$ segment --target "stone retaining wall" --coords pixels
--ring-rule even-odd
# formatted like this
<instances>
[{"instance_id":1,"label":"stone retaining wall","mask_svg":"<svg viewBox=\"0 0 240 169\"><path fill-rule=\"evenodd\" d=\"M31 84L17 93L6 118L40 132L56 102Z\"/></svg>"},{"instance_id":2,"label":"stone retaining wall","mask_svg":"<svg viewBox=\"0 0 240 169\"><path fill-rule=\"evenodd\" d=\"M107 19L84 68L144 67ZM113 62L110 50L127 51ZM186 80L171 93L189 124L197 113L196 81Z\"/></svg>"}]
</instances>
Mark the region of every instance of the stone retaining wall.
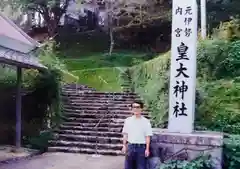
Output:
<instances>
[{"instance_id":1,"label":"stone retaining wall","mask_svg":"<svg viewBox=\"0 0 240 169\"><path fill-rule=\"evenodd\" d=\"M223 135L222 133L210 132L196 132L192 134L169 133L165 130L158 129L154 129L154 134L152 138L151 145L151 155L149 159L148 168L151 169L158 169L161 164L166 162L170 160L191 160L203 154L206 155L211 155L214 167L214 169L222 169L222 155Z\"/></svg>"}]
</instances>

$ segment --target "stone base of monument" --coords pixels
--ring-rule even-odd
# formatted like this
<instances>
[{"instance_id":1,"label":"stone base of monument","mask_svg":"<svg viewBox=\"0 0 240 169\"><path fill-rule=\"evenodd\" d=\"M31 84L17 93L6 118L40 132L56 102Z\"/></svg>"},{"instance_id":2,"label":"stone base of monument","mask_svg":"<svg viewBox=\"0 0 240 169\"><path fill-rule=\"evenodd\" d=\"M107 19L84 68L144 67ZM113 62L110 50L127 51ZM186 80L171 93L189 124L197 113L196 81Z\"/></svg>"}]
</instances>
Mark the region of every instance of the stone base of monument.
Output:
<instances>
[{"instance_id":1,"label":"stone base of monument","mask_svg":"<svg viewBox=\"0 0 240 169\"><path fill-rule=\"evenodd\" d=\"M202 131L197 131L191 134L171 133L166 130L160 129L154 129L154 134L151 141L151 154L148 161L148 169L159 169L159 166L162 164L172 160L192 160L202 155L210 155L214 169L222 169L222 155L223 137L222 133L208 131L200 132Z\"/></svg>"}]
</instances>

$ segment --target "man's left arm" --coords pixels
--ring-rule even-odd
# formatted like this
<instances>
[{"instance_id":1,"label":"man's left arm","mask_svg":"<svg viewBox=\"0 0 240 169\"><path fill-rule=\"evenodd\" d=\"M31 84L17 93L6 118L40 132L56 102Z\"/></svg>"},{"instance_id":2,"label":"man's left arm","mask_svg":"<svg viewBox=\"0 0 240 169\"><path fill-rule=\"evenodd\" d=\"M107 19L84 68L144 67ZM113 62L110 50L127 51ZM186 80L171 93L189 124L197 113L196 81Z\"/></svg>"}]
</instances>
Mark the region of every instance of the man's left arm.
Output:
<instances>
[{"instance_id":1,"label":"man's left arm","mask_svg":"<svg viewBox=\"0 0 240 169\"><path fill-rule=\"evenodd\" d=\"M151 136L153 135L152 128L150 121L147 122L146 131L146 150L148 153L147 157L149 154L150 148L150 144Z\"/></svg>"}]
</instances>

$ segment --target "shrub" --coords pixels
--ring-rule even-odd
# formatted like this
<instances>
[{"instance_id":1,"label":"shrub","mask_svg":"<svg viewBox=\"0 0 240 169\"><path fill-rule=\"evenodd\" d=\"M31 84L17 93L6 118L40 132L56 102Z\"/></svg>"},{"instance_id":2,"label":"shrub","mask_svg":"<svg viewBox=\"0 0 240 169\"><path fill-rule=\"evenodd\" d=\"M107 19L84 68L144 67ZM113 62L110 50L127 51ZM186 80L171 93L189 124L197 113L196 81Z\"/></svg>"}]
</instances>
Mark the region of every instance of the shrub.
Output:
<instances>
[{"instance_id":1,"label":"shrub","mask_svg":"<svg viewBox=\"0 0 240 169\"><path fill-rule=\"evenodd\" d=\"M0 64L0 80L1 86L15 86L16 84L16 71L11 68L13 67L4 64Z\"/></svg>"},{"instance_id":2,"label":"shrub","mask_svg":"<svg viewBox=\"0 0 240 169\"><path fill-rule=\"evenodd\" d=\"M220 80L216 81L211 81L207 83L204 81L199 81L199 84L201 92L201 99L200 103L197 108L196 115L196 125L200 125L212 130L223 131L228 133L232 133L239 134L240 132L240 116L239 112L240 112L239 102L240 98L239 99L240 93L240 83L236 81Z\"/></svg>"},{"instance_id":3,"label":"shrub","mask_svg":"<svg viewBox=\"0 0 240 169\"><path fill-rule=\"evenodd\" d=\"M27 142L25 143L29 145L29 148L36 149L40 150L40 152L46 152L48 147L48 141L52 139L53 137L52 132L50 131L43 131L37 136L26 138L26 140Z\"/></svg>"},{"instance_id":4,"label":"shrub","mask_svg":"<svg viewBox=\"0 0 240 169\"><path fill-rule=\"evenodd\" d=\"M211 169L213 168L211 164L210 156L200 156L195 159L191 161L181 161L177 160L171 161L167 163L160 166L160 169Z\"/></svg>"},{"instance_id":5,"label":"shrub","mask_svg":"<svg viewBox=\"0 0 240 169\"><path fill-rule=\"evenodd\" d=\"M61 88L61 84L63 80L63 71L67 70L64 64L60 62L61 61L57 58L55 53L53 49L54 49L54 44L55 43L51 42L50 43L46 45L43 49L41 49L40 55L40 59L41 63L47 67L47 70L38 73L36 77L31 81L34 87L34 89L33 93L38 100L39 106L39 108L43 108L42 111L43 115L42 117L46 123L43 124L47 124L47 121L49 120L53 123L51 124L51 128L55 126L59 121L58 119L56 122L52 121L52 118L60 117L61 115L60 104L61 104L60 97ZM46 126L44 127L48 127L50 126Z\"/></svg>"},{"instance_id":6,"label":"shrub","mask_svg":"<svg viewBox=\"0 0 240 169\"><path fill-rule=\"evenodd\" d=\"M225 142L223 151L224 153L223 159L224 163L223 168L226 169L239 169L240 163L240 135L232 135L226 138L225 137L224 144Z\"/></svg>"},{"instance_id":7,"label":"shrub","mask_svg":"<svg viewBox=\"0 0 240 169\"><path fill-rule=\"evenodd\" d=\"M201 41L199 44L197 52L198 53L197 58L197 76L201 78L203 78L207 80L212 79L217 79L218 77L218 70L221 65L221 63L227 56L228 49L229 43L228 41L218 40L204 40L206 41Z\"/></svg>"},{"instance_id":8,"label":"shrub","mask_svg":"<svg viewBox=\"0 0 240 169\"><path fill-rule=\"evenodd\" d=\"M67 70L66 66L62 61L57 58L57 54L54 49L55 49L55 43L54 41L50 41L44 48L40 49L39 55L39 59L41 63L47 67L47 70L40 72L36 73L34 78L30 80L31 85L32 83L33 88L33 92L34 94L38 100L39 105L45 105L45 106L42 111L43 113L43 118L45 118L45 120L50 120L52 123L51 129L52 128L56 127L59 123L61 118L61 100L60 102L61 84L64 83L69 83L74 82L78 80L78 78L73 75ZM47 124L47 121L46 123L43 124Z\"/></svg>"},{"instance_id":9,"label":"shrub","mask_svg":"<svg viewBox=\"0 0 240 169\"><path fill-rule=\"evenodd\" d=\"M239 18L232 18L232 20L226 22L220 23L219 27L215 29L214 29L213 33L213 37L216 39L229 40L235 40L240 38L240 22Z\"/></svg>"},{"instance_id":10,"label":"shrub","mask_svg":"<svg viewBox=\"0 0 240 169\"><path fill-rule=\"evenodd\" d=\"M219 73L219 75L218 76L222 78L225 77L235 78L236 77L240 77L240 40L236 41L235 41L231 43L230 43L227 57L222 61L218 71Z\"/></svg>"},{"instance_id":11,"label":"shrub","mask_svg":"<svg viewBox=\"0 0 240 169\"><path fill-rule=\"evenodd\" d=\"M229 78L233 78L239 76L240 76L240 40L232 42L221 40L208 40L201 42L199 47L198 50L198 75L199 77L203 77L205 79L216 79Z\"/></svg>"}]
</instances>

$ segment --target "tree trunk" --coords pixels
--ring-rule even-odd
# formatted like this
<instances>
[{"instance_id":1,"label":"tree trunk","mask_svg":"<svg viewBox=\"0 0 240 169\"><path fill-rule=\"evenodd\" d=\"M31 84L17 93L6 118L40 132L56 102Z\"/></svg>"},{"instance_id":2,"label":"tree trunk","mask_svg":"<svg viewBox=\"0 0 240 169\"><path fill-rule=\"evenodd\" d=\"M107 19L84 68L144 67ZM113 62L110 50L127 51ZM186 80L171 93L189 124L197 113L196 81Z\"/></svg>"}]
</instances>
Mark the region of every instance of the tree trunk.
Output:
<instances>
[{"instance_id":1,"label":"tree trunk","mask_svg":"<svg viewBox=\"0 0 240 169\"><path fill-rule=\"evenodd\" d=\"M113 25L112 10L112 6L111 2L108 2L107 5L108 17L107 15L108 23L108 27L110 39L109 55L111 56L114 48L114 39L113 32L114 34L113 29Z\"/></svg>"},{"instance_id":2,"label":"tree trunk","mask_svg":"<svg viewBox=\"0 0 240 169\"><path fill-rule=\"evenodd\" d=\"M38 11L38 27L41 27L41 15Z\"/></svg>"},{"instance_id":3,"label":"tree trunk","mask_svg":"<svg viewBox=\"0 0 240 169\"><path fill-rule=\"evenodd\" d=\"M48 22L46 22L48 31L48 34L50 38L54 37L56 32L57 26L59 24L56 24L56 21L52 20Z\"/></svg>"},{"instance_id":4,"label":"tree trunk","mask_svg":"<svg viewBox=\"0 0 240 169\"><path fill-rule=\"evenodd\" d=\"M41 16L43 16L48 32L48 36L51 38L55 36L56 31L60 18L61 17L55 17L57 16L53 17L49 16L50 15L46 12ZM50 14L53 15L57 15L54 13Z\"/></svg>"},{"instance_id":5,"label":"tree trunk","mask_svg":"<svg viewBox=\"0 0 240 169\"><path fill-rule=\"evenodd\" d=\"M96 20L95 21L95 25L94 25L97 30L99 27L99 16L100 12L99 7L97 1L98 0L93 0L94 8L94 13Z\"/></svg>"},{"instance_id":6,"label":"tree trunk","mask_svg":"<svg viewBox=\"0 0 240 169\"><path fill-rule=\"evenodd\" d=\"M111 57L114 47L115 42L114 44L114 42L113 29L111 25L109 31L110 39L110 43L109 54Z\"/></svg>"}]
</instances>

